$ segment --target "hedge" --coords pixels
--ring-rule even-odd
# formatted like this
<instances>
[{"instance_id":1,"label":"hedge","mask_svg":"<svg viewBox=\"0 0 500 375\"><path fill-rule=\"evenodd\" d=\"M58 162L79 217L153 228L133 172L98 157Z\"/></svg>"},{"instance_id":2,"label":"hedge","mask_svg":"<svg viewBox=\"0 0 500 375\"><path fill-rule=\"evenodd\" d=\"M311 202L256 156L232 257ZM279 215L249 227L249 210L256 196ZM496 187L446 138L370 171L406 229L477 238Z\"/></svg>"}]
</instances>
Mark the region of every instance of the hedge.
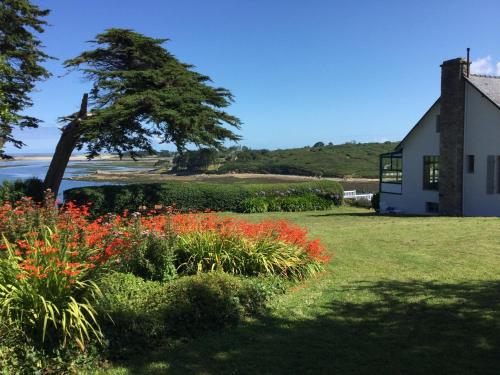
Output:
<instances>
[{"instance_id":1,"label":"hedge","mask_svg":"<svg viewBox=\"0 0 500 375\"><path fill-rule=\"evenodd\" d=\"M225 184L178 182L141 184L96 186L70 189L64 192L64 201L72 201L78 204L84 204L91 203L91 212L95 215L110 213L119 213L125 210L136 211L141 207L154 208L155 205L169 206L174 205L178 210L187 211L207 210L218 211L248 212L248 200L252 198L263 197L268 201L277 201L270 198L280 198L283 205L269 204L267 210L272 211L274 207L281 207L291 203L282 198L291 197L319 197L323 203L327 201L332 204L306 204L302 205L306 209L313 206L322 209L332 205L340 205L343 201L343 190L340 184L333 181L325 180L321 181L269 184Z\"/></svg>"}]
</instances>

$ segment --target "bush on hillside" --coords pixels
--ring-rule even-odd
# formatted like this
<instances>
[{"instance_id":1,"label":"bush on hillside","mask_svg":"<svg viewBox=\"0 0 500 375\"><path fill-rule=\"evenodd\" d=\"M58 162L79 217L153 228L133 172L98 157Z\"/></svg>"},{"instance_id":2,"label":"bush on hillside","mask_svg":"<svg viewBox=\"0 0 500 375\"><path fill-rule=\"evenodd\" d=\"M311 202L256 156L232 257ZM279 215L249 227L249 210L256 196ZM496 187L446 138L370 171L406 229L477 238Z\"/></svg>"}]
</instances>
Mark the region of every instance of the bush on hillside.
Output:
<instances>
[{"instance_id":1,"label":"bush on hillside","mask_svg":"<svg viewBox=\"0 0 500 375\"><path fill-rule=\"evenodd\" d=\"M235 157L227 161L217 169L217 173L230 173L234 172L247 173L263 173L284 174L308 176L341 177L348 176L378 178L379 170L379 155L394 150L397 144L389 142L383 143L360 143L356 144L352 142L338 145L326 145L315 147L275 150L262 153L257 150L242 150L236 153Z\"/></svg>"},{"instance_id":2,"label":"bush on hillside","mask_svg":"<svg viewBox=\"0 0 500 375\"><path fill-rule=\"evenodd\" d=\"M268 184L247 184L243 185L175 182L160 184L137 184L114 186L104 186L77 188L65 191L64 196L66 201L70 200L80 204L92 203L90 210L95 216L111 212L118 213L125 210L137 211L142 205L152 209L155 205L170 206L174 205L179 211L201 211L205 210L220 211L231 211L235 212L242 211L241 204L247 199L258 197L297 197L314 195L330 201L337 206L343 203L343 189L339 183L332 181L316 181L312 182Z\"/></svg>"}]
</instances>

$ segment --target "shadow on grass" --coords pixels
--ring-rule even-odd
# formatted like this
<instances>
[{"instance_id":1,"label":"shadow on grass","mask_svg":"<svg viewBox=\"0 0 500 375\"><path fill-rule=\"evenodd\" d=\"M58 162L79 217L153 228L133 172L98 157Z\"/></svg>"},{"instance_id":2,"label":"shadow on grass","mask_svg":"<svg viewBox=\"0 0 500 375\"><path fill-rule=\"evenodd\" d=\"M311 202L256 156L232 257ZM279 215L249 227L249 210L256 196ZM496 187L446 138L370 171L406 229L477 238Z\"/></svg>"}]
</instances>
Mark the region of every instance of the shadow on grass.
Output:
<instances>
[{"instance_id":1,"label":"shadow on grass","mask_svg":"<svg viewBox=\"0 0 500 375\"><path fill-rule=\"evenodd\" d=\"M450 217L435 215L420 215L412 214L414 215L406 214L394 214L380 213L372 211L368 211L364 212L332 212L320 214L314 214L308 216L315 217L343 216L360 217L372 217L377 216L375 217L392 218L448 218Z\"/></svg>"},{"instance_id":2,"label":"shadow on grass","mask_svg":"<svg viewBox=\"0 0 500 375\"><path fill-rule=\"evenodd\" d=\"M500 374L500 281L448 284L416 281L412 282L383 281L374 283L360 282L347 288L338 288L340 299L329 302L315 319L306 320L302 319L291 320L265 316L252 323L247 323L235 329L211 334L173 348L159 348L146 357L133 359L124 366L133 374L194 373L217 374ZM358 302L345 301L355 295Z\"/></svg>"},{"instance_id":3,"label":"shadow on grass","mask_svg":"<svg viewBox=\"0 0 500 375\"><path fill-rule=\"evenodd\" d=\"M368 211L364 212L337 212L319 213L315 213L307 216L314 217L322 217L341 216L362 217L383 216L375 212L366 210Z\"/></svg>"}]
</instances>

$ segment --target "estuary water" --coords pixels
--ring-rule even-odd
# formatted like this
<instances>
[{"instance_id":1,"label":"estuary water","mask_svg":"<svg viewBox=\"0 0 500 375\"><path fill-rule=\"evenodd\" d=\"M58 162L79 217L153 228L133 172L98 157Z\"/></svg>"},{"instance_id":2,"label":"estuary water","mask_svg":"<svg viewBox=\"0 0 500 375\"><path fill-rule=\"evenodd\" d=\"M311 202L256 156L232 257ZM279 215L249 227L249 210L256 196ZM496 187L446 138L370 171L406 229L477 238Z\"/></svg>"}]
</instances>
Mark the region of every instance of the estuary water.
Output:
<instances>
[{"instance_id":1,"label":"estuary water","mask_svg":"<svg viewBox=\"0 0 500 375\"><path fill-rule=\"evenodd\" d=\"M129 168L118 166L110 166L109 161L102 160L90 161L75 161L71 160L65 172L64 178L61 185L58 197L62 199L62 195L65 190L78 187L106 185L112 184L111 182L79 181L65 179L70 177L86 175L96 170L101 166L108 171L115 170L136 170L142 168ZM25 179L33 177L39 178L43 180L50 164L50 160L39 160L24 159L20 160L5 161L0 160L0 184L6 180L13 181L17 179Z\"/></svg>"}]
</instances>

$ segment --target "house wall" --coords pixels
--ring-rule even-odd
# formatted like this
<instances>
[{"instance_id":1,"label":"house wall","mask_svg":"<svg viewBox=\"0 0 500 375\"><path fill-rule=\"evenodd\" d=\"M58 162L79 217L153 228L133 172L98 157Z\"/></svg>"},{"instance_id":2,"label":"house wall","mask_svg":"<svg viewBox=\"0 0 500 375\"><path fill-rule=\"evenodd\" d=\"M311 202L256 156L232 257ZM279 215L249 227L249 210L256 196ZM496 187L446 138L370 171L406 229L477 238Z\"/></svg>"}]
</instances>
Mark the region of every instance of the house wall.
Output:
<instances>
[{"instance_id":1,"label":"house wall","mask_svg":"<svg viewBox=\"0 0 500 375\"><path fill-rule=\"evenodd\" d=\"M467 82L466 90L465 138L464 149L465 160L464 167L464 188L463 199L464 215L469 216L500 216L500 195L497 191L500 183L498 173L498 161L496 160L494 172L495 178L494 194L487 194L487 156L491 155L500 156L500 110L477 90ZM467 155L475 155L475 170L473 174L467 172Z\"/></svg>"},{"instance_id":2,"label":"house wall","mask_svg":"<svg viewBox=\"0 0 500 375\"><path fill-rule=\"evenodd\" d=\"M404 141L403 145L402 160L403 170L402 187L402 191L401 195L395 194L381 193L380 198L380 207L382 212L387 211L387 208L392 208L406 214L426 214L426 202L439 202L439 195L438 191L423 190L423 155L439 155L440 146L439 135L436 131L436 118L440 111L439 101L429 111L421 120Z\"/></svg>"}]
</instances>

